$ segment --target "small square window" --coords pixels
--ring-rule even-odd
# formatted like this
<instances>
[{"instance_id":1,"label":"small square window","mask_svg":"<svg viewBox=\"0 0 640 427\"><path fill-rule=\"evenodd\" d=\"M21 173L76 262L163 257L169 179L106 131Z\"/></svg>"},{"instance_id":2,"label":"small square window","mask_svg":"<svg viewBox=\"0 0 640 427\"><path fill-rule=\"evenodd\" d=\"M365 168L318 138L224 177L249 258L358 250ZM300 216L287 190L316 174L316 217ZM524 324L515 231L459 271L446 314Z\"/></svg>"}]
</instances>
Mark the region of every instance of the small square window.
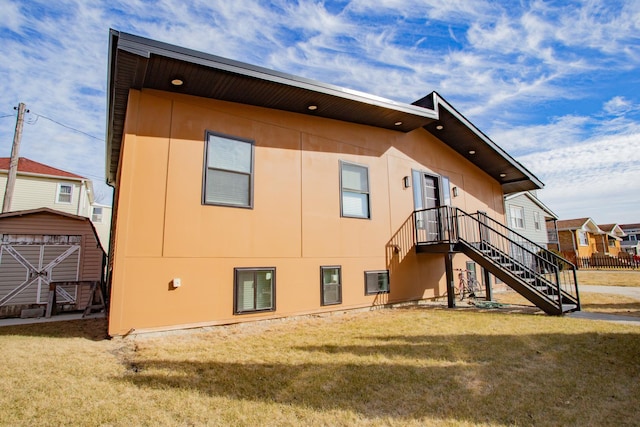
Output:
<instances>
[{"instance_id":1,"label":"small square window","mask_svg":"<svg viewBox=\"0 0 640 427\"><path fill-rule=\"evenodd\" d=\"M59 184L58 186L57 203L61 203L70 204L72 201L72 185L64 184Z\"/></svg>"},{"instance_id":2,"label":"small square window","mask_svg":"<svg viewBox=\"0 0 640 427\"><path fill-rule=\"evenodd\" d=\"M93 207L92 216L92 222L97 223L102 223L103 219L103 208L101 207Z\"/></svg>"},{"instance_id":3,"label":"small square window","mask_svg":"<svg viewBox=\"0 0 640 427\"><path fill-rule=\"evenodd\" d=\"M365 294L368 295L384 293L388 293L390 291L389 280L389 270L380 270L378 271L365 271Z\"/></svg>"},{"instance_id":4,"label":"small square window","mask_svg":"<svg viewBox=\"0 0 640 427\"><path fill-rule=\"evenodd\" d=\"M275 311L275 268L236 268L234 271L234 314L239 314L263 311Z\"/></svg>"},{"instance_id":5,"label":"small square window","mask_svg":"<svg viewBox=\"0 0 640 427\"><path fill-rule=\"evenodd\" d=\"M326 305L341 304L341 266L321 266L321 304Z\"/></svg>"}]
</instances>

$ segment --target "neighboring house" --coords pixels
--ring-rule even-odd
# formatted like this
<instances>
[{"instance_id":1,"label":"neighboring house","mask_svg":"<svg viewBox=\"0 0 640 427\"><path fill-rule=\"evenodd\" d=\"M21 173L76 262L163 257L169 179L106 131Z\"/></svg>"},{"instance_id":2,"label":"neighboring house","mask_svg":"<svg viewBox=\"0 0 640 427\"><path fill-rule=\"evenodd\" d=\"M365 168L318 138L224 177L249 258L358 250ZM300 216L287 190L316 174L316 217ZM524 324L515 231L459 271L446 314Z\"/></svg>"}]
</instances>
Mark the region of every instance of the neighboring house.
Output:
<instances>
[{"instance_id":1,"label":"neighboring house","mask_svg":"<svg viewBox=\"0 0 640 427\"><path fill-rule=\"evenodd\" d=\"M598 226L603 233L596 239L596 248L599 253L616 257L621 253L621 241L626 234L618 224L599 224Z\"/></svg>"},{"instance_id":2,"label":"neighboring house","mask_svg":"<svg viewBox=\"0 0 640 427\"><path fill-rule=\"evenodd\" d=\"M556 224L558 236L558 244L550 244L551 248L560 251L565 258L575 264L578 258L588 258L597 252L597 237L601 235L602 231L594 221L590 218L578 218L580 219L558 220ZM547 226L551 227L554 225L548 222Z\"/></svg>"},{"instance_id":3,"label":"neighboring house","mask_svg":"<svg viewBox=\"0 0 640 427\"><path fill-rule=\"evenodd\" d=\"M92 181L87 178L37 162L21 156L18 162L18 167L12 201L9 211L17 211L34 209L45 207L72 214L85 217L90 217L92 204L94 200ZM4 199L10 158L0 158L0 206Z\"/></svg>"},{"instance_id":4,"label":"neighboring house","mask_svg":"<svg viewBox=\"0 0 640 427\"><path fill-rule=\"evenodd\" d=\"M409 105L111 30L109 61L106 174L108 183L115 187L111 253L108 269L111 287L109 334L223 324L368 307L424 299L453 294L454 268L465 268L470 258L505 280L514 274L504 275L490 255L456 237L464 230L450 225L454 219L485 235L494 227L505 227L503 195L542 188L540 181L493 142L435 92Z\"/></svg>"},{"instance_id":5,"label":"neighboring house","mask_svg":"<svg viewBox=\"0 0 640 427\"><path fill-rule=\"evenodd\" d=\"M619 226L625 234L622 238L621 249L626 252L635 255L640 255L640 223L636 223L632 224L623 224Z\"/></svg>"},{"instance_id":6,"label":"neighboring house","mask_svg":"<svg viewBox=\"0 0 640 427\"><path fill-rule=\"evenodd\" d=\"M44 207L71 214L91 218L98 232L103 248L108 249L109 245L111 210L110 206L97 203L94 200L93 184L91 180L76 174L59 169L22 157L18 160L18 168L12 201L9 211L18 211L36 209ZM0 158L0 207L4 200L10 158Z\"/></svg>"},{"instance_id":7,"label":"neighboring house","mask_svg":"<svg viewBox=\"0 0 640 427\"><path fill-rule=\"evenodd\" d=\"M94 228L88 218L45 208L32 209L34 210L15 211L0 214L0 317L11 317L20 316L23 310L40 308L42 314L48 302L50 283L54 281L102 281L105 262L105 256ZM83 310L88 304L91 288L74 284L56 287L57 301L60 310Z\"/></svg>"},{"instance_id":8,"label":"neighboring house","mask_svg":"<svg viewBox=\"0 0 640 427\"><path fill-rule=\"evenodd\" d=\"M112 206L98 203L93 203L91 213L91 220L97 232L103 248L108 252L109 246L110 233L112 210Z\"/></svg>"},{"instance_id":9,"label":"neighboring house","mask_svg":"<svg viewBox=\"0 0 640 427\"><path fill-rule=\"evenodd\" d=\"M557 236L553 233L548 233L546 224L549 222L554 222L558 219L557 215L553 212L538 199L535 191L527 191L506 195L504 199L507 224L511 229L538 244L547 248L548 243L557 243Z\"/></svg>"}]
</instances>

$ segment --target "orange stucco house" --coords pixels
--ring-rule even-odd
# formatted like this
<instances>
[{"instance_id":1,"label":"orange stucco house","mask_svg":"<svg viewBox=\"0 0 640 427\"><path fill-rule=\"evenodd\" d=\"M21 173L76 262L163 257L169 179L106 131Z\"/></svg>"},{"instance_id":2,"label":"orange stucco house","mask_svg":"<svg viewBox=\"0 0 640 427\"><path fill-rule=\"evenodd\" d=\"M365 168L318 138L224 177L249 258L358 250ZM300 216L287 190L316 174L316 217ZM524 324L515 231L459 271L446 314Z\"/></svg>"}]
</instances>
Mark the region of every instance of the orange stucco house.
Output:
<instances>
[{"instance_id":1,"label":"orange stucco house","mask_svg":"<svg viewBox=\"0 0 640 427\"><path fill-rule=\"evenodd\" d=\"M481 234L504 223L503 195L543 187L541 182L470 123L436 92L410 105L170 45L112 30L110 37L107 142L107 180L115 188L114 215L109 273L111 288L109 334L118 335L130 332L204 326L359 308L432 298L453 290L454 270L475 261L500 278L509 278L489 264L486 246L461 249L459 235L464 220L482 225ZM578 308L577 291L569 290L570 302ZM471 214L463 219L465 212L482 213L482 224Z\"/></svg>"}]
</instances>

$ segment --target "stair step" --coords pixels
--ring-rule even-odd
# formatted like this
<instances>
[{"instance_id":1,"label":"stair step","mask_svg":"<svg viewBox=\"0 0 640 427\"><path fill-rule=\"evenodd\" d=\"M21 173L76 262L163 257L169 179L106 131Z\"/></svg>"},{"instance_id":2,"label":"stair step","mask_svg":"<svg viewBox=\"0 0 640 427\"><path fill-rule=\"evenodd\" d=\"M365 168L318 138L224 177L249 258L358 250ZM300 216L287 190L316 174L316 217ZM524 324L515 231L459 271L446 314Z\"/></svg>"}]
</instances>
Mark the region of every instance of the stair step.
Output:
<instances>
[{"instance_id":1,"label":"stair step","mask_svg":"<svg viewBox=\"0 0 640 427\"><path fill-rule=\"evenodd\" d=\"M577 310L578 306L575 304L562 304L562 312L574 311Z\"/></svg>"}]
</instances>

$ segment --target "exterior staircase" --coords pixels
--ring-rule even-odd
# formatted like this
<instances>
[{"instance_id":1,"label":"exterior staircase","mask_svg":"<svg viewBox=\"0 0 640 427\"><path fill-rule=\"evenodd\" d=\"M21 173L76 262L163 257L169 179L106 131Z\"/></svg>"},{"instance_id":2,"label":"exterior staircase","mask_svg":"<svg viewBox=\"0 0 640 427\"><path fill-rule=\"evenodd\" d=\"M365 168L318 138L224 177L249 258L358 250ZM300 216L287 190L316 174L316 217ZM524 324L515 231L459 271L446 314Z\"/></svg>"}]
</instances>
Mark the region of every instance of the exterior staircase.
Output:
<instances>
[{"instance_id":1,"label":"exterior staircase","mask_svg":"<svg viewBox=\"0 0 640 427\"><path fill-rule=\"evenodd\" d=\"M549 315L560 315L567 312L580 310L580 304L575 266L563 258L481 213L469 214L457 208L446 206L437 208L414 211L415 237L416 250L420 252L435 253L463 253Z\"/></svg>"}]
</instances>

